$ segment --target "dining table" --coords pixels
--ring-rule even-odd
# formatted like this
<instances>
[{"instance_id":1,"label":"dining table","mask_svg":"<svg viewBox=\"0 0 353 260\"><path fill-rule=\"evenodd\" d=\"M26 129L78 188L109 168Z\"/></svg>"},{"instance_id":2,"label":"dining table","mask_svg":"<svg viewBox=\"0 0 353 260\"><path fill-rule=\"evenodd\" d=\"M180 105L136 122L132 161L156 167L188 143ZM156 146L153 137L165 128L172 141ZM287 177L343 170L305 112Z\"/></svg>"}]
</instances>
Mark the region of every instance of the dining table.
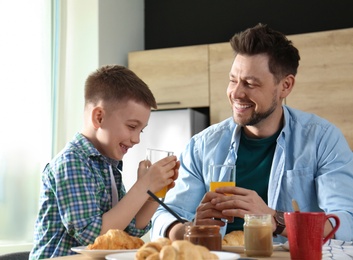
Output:
<instances>
[{"instance_id":1,"label":"dining table","mask_svg":"<svg viewBox=\"0 0 353 260\"><path fill-rule=\"evenodd\" d=\"M243 253L237 253L242 257L238 260L245 259L249 260L254 259L252 260L259 259L271 259L286 260L290 259L290 255L289 251L282 249L275 249L272 254L271 257L248 257ZM51 259L64 260L83 260L83 259L87 260L91 259L86 256L81 254L76 254L74 255L66 256L53 258Z\"/></svg>"},{"instance_id":2,"label":"dining table","mask_svg":"<svg viewBox=\"0 0 353 260\"><path fill-rule=\"evenodd\" d=\"M345 241L333 239L329 239L323 246L322 255L322 260L353 260L353 241ZM248 257L243 253L239 252L235 252L240 255L239 260L244 259L250 260L261 259L271 259L286 260L291 259L290 256L289 247L286 243L273 249L273 254L269 257ZM87 260L94 259L86 256L88 255L79 254L74 255L58 257L53 258L58 260L62 259L63 260L78 260L89 259Z\"/></svg>"}]
</instances>

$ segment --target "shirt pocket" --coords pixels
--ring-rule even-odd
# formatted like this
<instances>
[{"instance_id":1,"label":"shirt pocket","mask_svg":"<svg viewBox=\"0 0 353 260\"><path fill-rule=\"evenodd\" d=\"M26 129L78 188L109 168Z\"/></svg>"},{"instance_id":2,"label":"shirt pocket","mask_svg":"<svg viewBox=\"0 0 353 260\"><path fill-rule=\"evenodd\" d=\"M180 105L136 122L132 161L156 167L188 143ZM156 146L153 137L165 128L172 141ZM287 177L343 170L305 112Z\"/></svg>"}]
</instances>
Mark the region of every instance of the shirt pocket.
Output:
<instances>
[{"instance_id":1,"label":"shirt pocket","mask_svg":"<svg viewBox=\"0 0 353 260\"><path fill-rule=\"evenodd\" d=\"M299 169L287 170L283 176L282 189L284 196L285 196L284 201L290 201L293 199L297 200L302 211L309 210L317 207L317 200L316 191L315 178L314 171L309 167Z\"/></svg>"}]
</instances>

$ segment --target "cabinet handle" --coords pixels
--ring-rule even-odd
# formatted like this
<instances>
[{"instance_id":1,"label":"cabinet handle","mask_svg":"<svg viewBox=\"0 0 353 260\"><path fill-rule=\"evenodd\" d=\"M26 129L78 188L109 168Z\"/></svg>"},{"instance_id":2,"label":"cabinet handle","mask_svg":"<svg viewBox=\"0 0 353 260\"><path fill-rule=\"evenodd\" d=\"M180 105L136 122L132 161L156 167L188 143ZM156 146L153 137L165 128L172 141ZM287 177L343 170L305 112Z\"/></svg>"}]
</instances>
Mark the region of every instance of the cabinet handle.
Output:
<instances>
[{"instance_id":1,"label":"cabinet handle","mask_svg":"<svg viewBox=\"0 0 353 260\"><path fill-rule=\"evenodd\" d=\"M178 105L182 103L178 101L173 101L171 102L163 102L157 103L157 107L159 105Z\"/></svg>"}]
</instances>

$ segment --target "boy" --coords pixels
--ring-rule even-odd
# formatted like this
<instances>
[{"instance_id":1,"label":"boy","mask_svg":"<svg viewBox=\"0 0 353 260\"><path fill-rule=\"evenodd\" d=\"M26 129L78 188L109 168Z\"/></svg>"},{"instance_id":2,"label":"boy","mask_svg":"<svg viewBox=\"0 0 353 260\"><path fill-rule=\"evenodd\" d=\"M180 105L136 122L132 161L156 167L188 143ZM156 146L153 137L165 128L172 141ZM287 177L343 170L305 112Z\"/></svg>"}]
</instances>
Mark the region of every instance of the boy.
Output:
<instances>
[{"instance_id":1,"label":"boy","mask_svg":"<svg viewBox=\"0 0 353 260\"><path fill-rule=\"evenodd\" d=\"M145 83L131 71L124 67L118 66L104 66L93 73L86 80L85 89L84 127L82 132L76 134L71 142L46 166L42 176L42 183L40 201L40 209L35 228L34 246L30 255L30 259L39 259L73 254L70 247L92 244L96 237L105 233L110 229L117 229L124 230L132 236L143 236L150 228L150 220L159 204L150 199L147 190L156 192L165 186L172 188L177 177L179 165L175 156L170 156L152 165L147 170L147 162L143 161L139 164L137 181L126 194L122 180L122 159L128 150L140 141L140 134L147 125L149 119L151 108L156 108L155 98Z\"/></svg>"}]
</instances>

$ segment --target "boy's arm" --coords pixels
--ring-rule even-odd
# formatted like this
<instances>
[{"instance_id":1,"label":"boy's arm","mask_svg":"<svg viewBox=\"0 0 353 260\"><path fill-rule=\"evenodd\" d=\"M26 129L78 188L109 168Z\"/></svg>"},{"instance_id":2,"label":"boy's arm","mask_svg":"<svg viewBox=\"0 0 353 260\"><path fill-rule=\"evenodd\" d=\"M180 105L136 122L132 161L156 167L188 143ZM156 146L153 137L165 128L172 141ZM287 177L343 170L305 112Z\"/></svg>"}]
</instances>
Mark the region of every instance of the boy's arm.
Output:
<instances>
[{"instance_id":1,"label":"boy's arm","mask_svg":"<svg viewBox=\"0 0 353 260\"><path fill-rule=\"evenodd\" d=\"M169 157L165 158L154 164L147 170L145 166L144 161L140 162L138 179L122 199L109 211L103 214L102 219L102 225L100 234L104 234L110 229L119 229L124 230L129 224L134 217L136 220L135 226L139 229L143 229L147 226L158 206L158 202L145 202L148 200L149 196L147 192L149 189L154 192L160 189L167 180L169 186L174 186L175 168L178 164L174 155Z\"/></svg>"}]
</instances>

